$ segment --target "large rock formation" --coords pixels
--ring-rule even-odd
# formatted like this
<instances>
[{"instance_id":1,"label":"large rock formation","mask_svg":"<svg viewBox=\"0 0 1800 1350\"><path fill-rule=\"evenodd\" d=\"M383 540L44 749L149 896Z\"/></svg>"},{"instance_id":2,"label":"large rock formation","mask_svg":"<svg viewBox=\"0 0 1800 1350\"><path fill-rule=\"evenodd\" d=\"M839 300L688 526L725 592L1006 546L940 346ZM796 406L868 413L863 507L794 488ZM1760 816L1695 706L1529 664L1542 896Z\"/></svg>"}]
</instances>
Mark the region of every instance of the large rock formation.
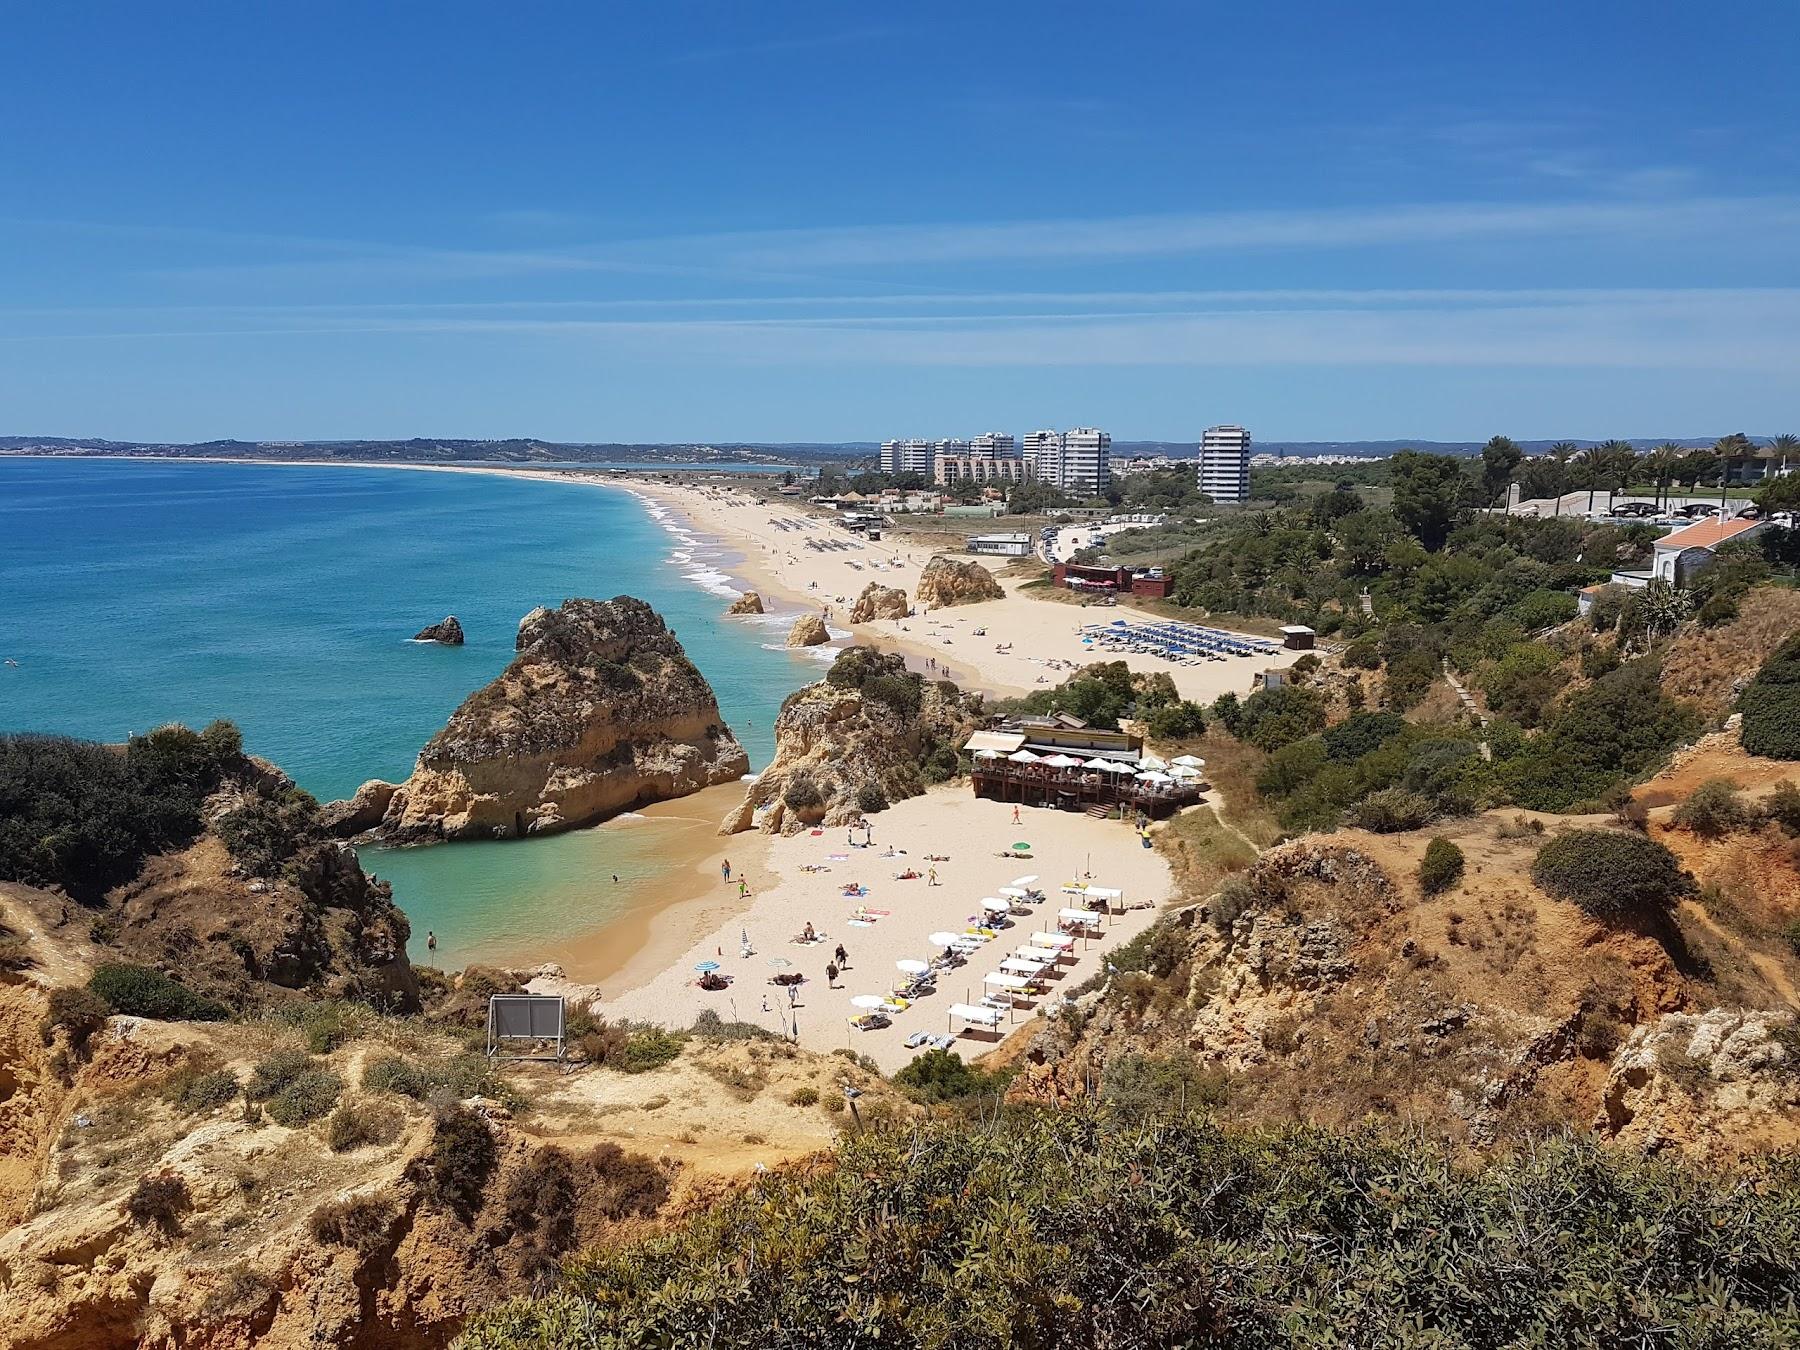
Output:
<instances>
[{"instance_id":1,"label":"large rock formation","mask_svg":"<svg viewBox=\"0 0 1800 1350\"><path fill-rule=\"evenodd\" d=\"M438 643L444 645L463 645L465 640L464 633L457 616L451 615L437 623L420 630L412 640Z\"/></svg>"},{"instance_id":2,"label":"large rock formation","mask_svg":"<svg viewBox=\"0 0 1800 1350\"><path fill-rule=\"evenodd\" d=\"M520 836L572 828L645 803L677 797L744 776L749 757L721 719L713 691L658 615L643 601L623 596L607 602L573 598L555 610L535 609L521 621L514 660L492 683L470 695L420 753L412 777L389 793L383 784L364 784L357 797L369 809L386 794L379 832L397 842ZM336 813L342 822L363 820L352 804Z\"/></svg>"},{"instance_id":3,"label":"large rock formation","mask_svg":"<svg viewBox=\"0 0 1800 1350\"><path fill-rule=\"evenodd\" d=\"M796 620L789 632L786 641L787 647L803 647L821 645L829 641L830 635L822 616L815 614L805 614Z\"/></svg>"},{"instance_id":4,"label":"large rock formation","mask_svg":"<svg viewBox=\"0 0 1800 1350\"><path fill-rule=\"evenodd\" d=\"M849 615L849 623L858 624L883 619L898 619L907 617L910 612L910 606L904 589L885 586L877 582L870 582L858 596Z\"/></svg>"},{"instance_id":5,"label":"large rock formation","mask_svg":"<svg viewBox=\"0 0 1800 1350\"><path fill-rule=\"evenodd\" d=\"M915 601L934 609L1003 598L1005 592L993 575L982 565L972 561L960 562L947 556L937 556L928 562L915 589Z\"/></svg>"},{"instance_id":6,"label":"large rock formation","mask_svg":"<svg viewBox=\"0 0 1800 1350\"><path fill-rule=\"evenodd\" d=\"M765 613L762 598L757 591L751 590L744 593L733 602L725 612L729 615L760 615Z\"/></svg>"},{"instance_id":7,"label":"large rock formation","mask_svg":"<svg viewBox=\"0 0 1800 1350\"><path fill-rule=\"evenodd\" d=\"M765 832L791 834L815 824L838 825L924 791L928 784L954 776L958 768L957 749L979 722L978 700L966 698L948 682L933 684L906 670L903 658L853 646L840 653L825 679L797 691L785 701L775 723L776 750L772 763L750 786L741 805L722 822L722 834L760 827Z\"/></svg>"}]
</instances>

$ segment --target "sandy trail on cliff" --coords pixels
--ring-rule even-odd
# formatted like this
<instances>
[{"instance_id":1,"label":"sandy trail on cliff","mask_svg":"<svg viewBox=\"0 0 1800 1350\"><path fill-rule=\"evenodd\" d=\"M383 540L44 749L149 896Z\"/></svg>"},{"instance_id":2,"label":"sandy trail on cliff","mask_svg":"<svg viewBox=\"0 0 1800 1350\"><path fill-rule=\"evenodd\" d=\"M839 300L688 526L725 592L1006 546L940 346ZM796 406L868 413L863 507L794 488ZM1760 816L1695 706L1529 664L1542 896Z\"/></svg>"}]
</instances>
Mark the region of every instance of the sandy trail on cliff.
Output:
<instances>
[{"instance_id":1,"label":"sandy trail on cliff","mask_svg":"<svg viewBox=\"0 0 1800 1350\"><path fill-rule=\"evenodd\" d=\"M965 687L1002 695L1018 695L1057 684L1082 665L1098 659L1123 659L1135 672L1168 672L1184 698L1207 703L1226 692L1249 693L1256 673L1292 663L1300 653L1284 652L1261 658L1229 658L1196 666L1179 665L1147 654L1090 652L1081 645L1081 626L1117 617L1118 611L1045 601L1021 592L1019 579L998 578L1008 594L1002 599L961 606L907 619L874 621L851 628L847 616L857 596L872 581L915 594L921 572L933 554L913 540L864 541L791 505L770 502L726 485L631 482L628 489L675 509L695 528L742 554L743 561L730 569L767 598L774 595L796 604L829 611L829 624L923 661L929 658ZM849 549L813 550L807 541L851 544ZM997 559L975 559L995 571Z\"/></svg>"},{"instance_id":2,"label":"sandy trail on cliff","mask_svg":"<svg viewBox=\"0 0 1800 1350\"><path fill-rule=\"evenodd\" d=\"M1143 848L1127 824L1026 807L1014 826L1012 805L974 798L966 784L945 785L872 816L874 847L850 847L843 826L767 841L766 871L748 877L753 894L722 919L716 901L704 907L711 924L659 973L638 983L629 971L612 983L602 979L606 1014L677 1026L690 1024L704 1009L781 1032L797 1016L801 1045L824 1052L845 1046L871 1056L885 1073L902 1066L918 1053L903 1043L914 1032L944 1033L953 1029L945 1011L954 1003L979 1001L985 976L1040 930L1052 931L1065 900L1058 888L1092 869L1092 884L1122 888L1126 904L1146 905L1111 918L1103 940L1078 945L1076 963L1064 967L1058 985L1069 989L1101 970L1104 957L1147 927L1173 888L1169 868L1159 852ZM850 1028L855 995L888 995L903 978L895 962L932 957L929 933L961 930L997 889L1028 873L1036 875L1048 898L961 967L940 976L937 993L919 1000L884 1029L866 1032ZM698 988L696 966L713 961L734 981L728 990L709 992ZM848 950L851 964L834 990L826 986L825 967L839 942ZM767 983L777 973L805 975L797 1009L789 1010L786 989ZM1033 845L1029 859L995 856L1019 840ZM957 1047L967 1058L991 1048L992 1041L967 1039ZM865 927L852 922L857 907L888 912ZM792 942L810 921L823 940L811 946ZM850 899L840 892L853 881L868 887L868 894ZM748 932L754 954L740 955L740 934ZM736 896L734 884L713 881L719 895ZM894 874L912 868L920 878L899 881ZM1033 1014L1021 1006L1015 1020L1022 1024ZM807 873L807 864L830 869Z\"/></svg>"}]
</instances>

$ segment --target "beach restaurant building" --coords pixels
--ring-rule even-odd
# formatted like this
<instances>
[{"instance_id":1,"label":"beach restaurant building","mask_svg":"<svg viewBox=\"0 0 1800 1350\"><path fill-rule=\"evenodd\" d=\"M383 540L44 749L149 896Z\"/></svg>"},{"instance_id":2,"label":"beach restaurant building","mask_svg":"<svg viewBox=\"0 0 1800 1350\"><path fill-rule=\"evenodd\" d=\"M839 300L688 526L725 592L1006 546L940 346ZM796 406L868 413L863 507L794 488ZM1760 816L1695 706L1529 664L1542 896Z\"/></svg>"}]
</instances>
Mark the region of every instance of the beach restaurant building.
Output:
<instances>
[{"instance_id":1,"label":"beach restaurant building","mask_svg":"<svg viewBox=\"0 0 1800 1350\"><path fill-rule=\"evenodd\" d=\"M1058 561L1053 565L1051 578L1053 585L1079 591L1101 591L1117 595L1131 595L1160 599L1169 596L1172 581L1162 568L1139 569L1135 568L1088 566Z\"/></svg>"},{"instance_id":2,"label":"beach restaurant building","mask_svg":"<svg viewBox=\"0 0 1800 1350\"><path fill-rule=\"evenodd\" d=\"M975 795L1024 805L1104 814L1116 808L1161 817L1200 800L1203 785L1199 761L1169 766L1145 754L1142 737L1125 732L1096 729L1065 713L1012 719L973 734L962 748L972 756L971 779Z\"/></svg>"}]
</instances>

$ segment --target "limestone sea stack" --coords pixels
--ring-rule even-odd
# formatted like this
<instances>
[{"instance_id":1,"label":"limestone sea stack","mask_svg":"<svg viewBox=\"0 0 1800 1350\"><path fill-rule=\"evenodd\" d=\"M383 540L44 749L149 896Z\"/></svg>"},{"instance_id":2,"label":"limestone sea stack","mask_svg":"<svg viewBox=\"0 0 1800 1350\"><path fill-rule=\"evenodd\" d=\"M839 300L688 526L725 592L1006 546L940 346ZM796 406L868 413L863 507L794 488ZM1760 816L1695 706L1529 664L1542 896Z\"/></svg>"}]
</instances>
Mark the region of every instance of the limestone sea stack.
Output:
<instances>
[{"instance_id":1,"label":"limestone sea stack","mask_svg":"<svg viewBox=\"0 0 1800 1350\"><path fill-rule=\"evenodd\" d=\"M822 616L815 614L805 614L795 621L788 634L786 641L788 647L806 647L824 644L829 641L830 635Z\"/></svg>"},{"instance_id":2,"label":"limestone sea stack","mask_svg":"<svg viewBox=\"0 0 1800 1350\"><path fill-rule=\"evenodd\" d=\"M883 619L898 619L907 617L910 612L910 607L905 590L870 581L855 601L849 616L849 623L858 624Z\"/></svg>"},{"instance_id":3,"label":"limestone sea stack","mask_svg":"<svg viewBox=\"0 0 1800 1350\"><path fill-rule=\"evenodd\" d=\"M952 606L1004 598L1005 592L993 575L979 563L958 561L942 555L931 559L924 568L915 591L915 601L934 610Z\"/></svg>"},{"instance_id":4,"label":"limestone sea stack","mask_svg":"<svg viewBox=\"0 0 1800 1350\"><path fill-rule=\"evenodd\" d=\"M554 832L583 825L640 805L690 794L709 786L742 778L748 771L748 755L722 720L713 691L659 616L643 601L622 596L606 602L573 598L554 610L539 608L523 617L516 640L516 657L494 681L468 697L420 753L411 778L391 790L383 783L366 783L338 815L344 826L364 823L385 797L376 833L396 842L506 837Z\"/></svg>"},{"instance_id":5,"label":"limestone sea stack","mask_svg":"<svg viewBox=\"0 0 1800 1350\"><path fill-rule=\"evenodd\" d=\"M790 835L815 825L837 826L923 792L929 784L952 778L959 772L958 749L981 723L981 699L963 694L950 681L930 682L907 670L903 657L853 646L840 653L824 679L798 690L785 701L775 721L775 754L770 766L748 785L743 802L722 821L721 834L753 829Z\"/></svg>"},{"instance_id":6,"label":"limestone sea stack","mask_svg":"<svg viewBox=\"0 0 1800 1350\"><path fill-rule=\"evenodd\" d=\"M744 593L733 602L725 612L729 615L760 615L765 612L763 602L758 592L751 590Z\"/></svg>"},{"instance_id":7,"label":"limestone sea stack","mask_svg":"<svg viewBox=\"0 0 1800 1350\"><path fill-rule=\"evenodd\" d=\"M443 645L464 645L465 639L463 630L456 616L450 615L438 623L431 625L415 634L413 640L439 643Z\"/></svg>"}]
</instances>

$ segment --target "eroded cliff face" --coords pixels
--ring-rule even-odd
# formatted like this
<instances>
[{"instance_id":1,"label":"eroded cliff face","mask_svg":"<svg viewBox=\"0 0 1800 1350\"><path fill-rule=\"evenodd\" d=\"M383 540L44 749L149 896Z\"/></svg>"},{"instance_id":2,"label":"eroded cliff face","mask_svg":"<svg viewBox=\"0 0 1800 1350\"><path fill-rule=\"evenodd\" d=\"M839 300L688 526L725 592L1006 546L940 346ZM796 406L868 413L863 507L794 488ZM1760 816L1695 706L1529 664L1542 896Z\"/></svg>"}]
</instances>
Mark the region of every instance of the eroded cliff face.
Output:
<instances>
[{"instance_id":1,"label":"eroded cliff face","mask_svg":"<svg viewBox=\"0 0 1800 1350\"><path fill-rule=\"evenodd\" d=\"M957 773L956 749L979 722L979 700L963 695L949 682L931 683L906 670L903 658L853 646L839 656L826 678L789 696L775 722L776 750L772 763L747 790L743 803L722 823L722 834L758 827L765 832L791 834L816 824L838 825L924 791L926 786Z\"/></svg>"},{"instance_id":2,"label":"eroded cliff face","mask_svg":"<svg viewBox=\"0 0 1800 1350\"><path fill-rule=\"evenodd\" d=\"M923 569L914 593L917 603L934 610L956 605L969 604L1004 598L1005 592L993 575L981 564L971 561L958 561L947 556L939 556L931 559Z\"/></svg>"},{"instance_id":3,"label":"eroded cliff face","mask_svg":"<svg viewBox=\"0 0 1800 1350\"><path fill-rule=\"evenodd\" d=\"M748 755L722 720L713 691L658 615L641 600L622 596L610 601L571 599L555 610L535 609L521 621L514 660L498 678L466 699L421 752L411 778L390 792L382 784L364 785L355 803L337 813L341 829L364 823L384 796L377 832L398 842L504 837L553 832L592 822L638 805L686 795L746 774Z\"/></svg>"}]
</instances>

